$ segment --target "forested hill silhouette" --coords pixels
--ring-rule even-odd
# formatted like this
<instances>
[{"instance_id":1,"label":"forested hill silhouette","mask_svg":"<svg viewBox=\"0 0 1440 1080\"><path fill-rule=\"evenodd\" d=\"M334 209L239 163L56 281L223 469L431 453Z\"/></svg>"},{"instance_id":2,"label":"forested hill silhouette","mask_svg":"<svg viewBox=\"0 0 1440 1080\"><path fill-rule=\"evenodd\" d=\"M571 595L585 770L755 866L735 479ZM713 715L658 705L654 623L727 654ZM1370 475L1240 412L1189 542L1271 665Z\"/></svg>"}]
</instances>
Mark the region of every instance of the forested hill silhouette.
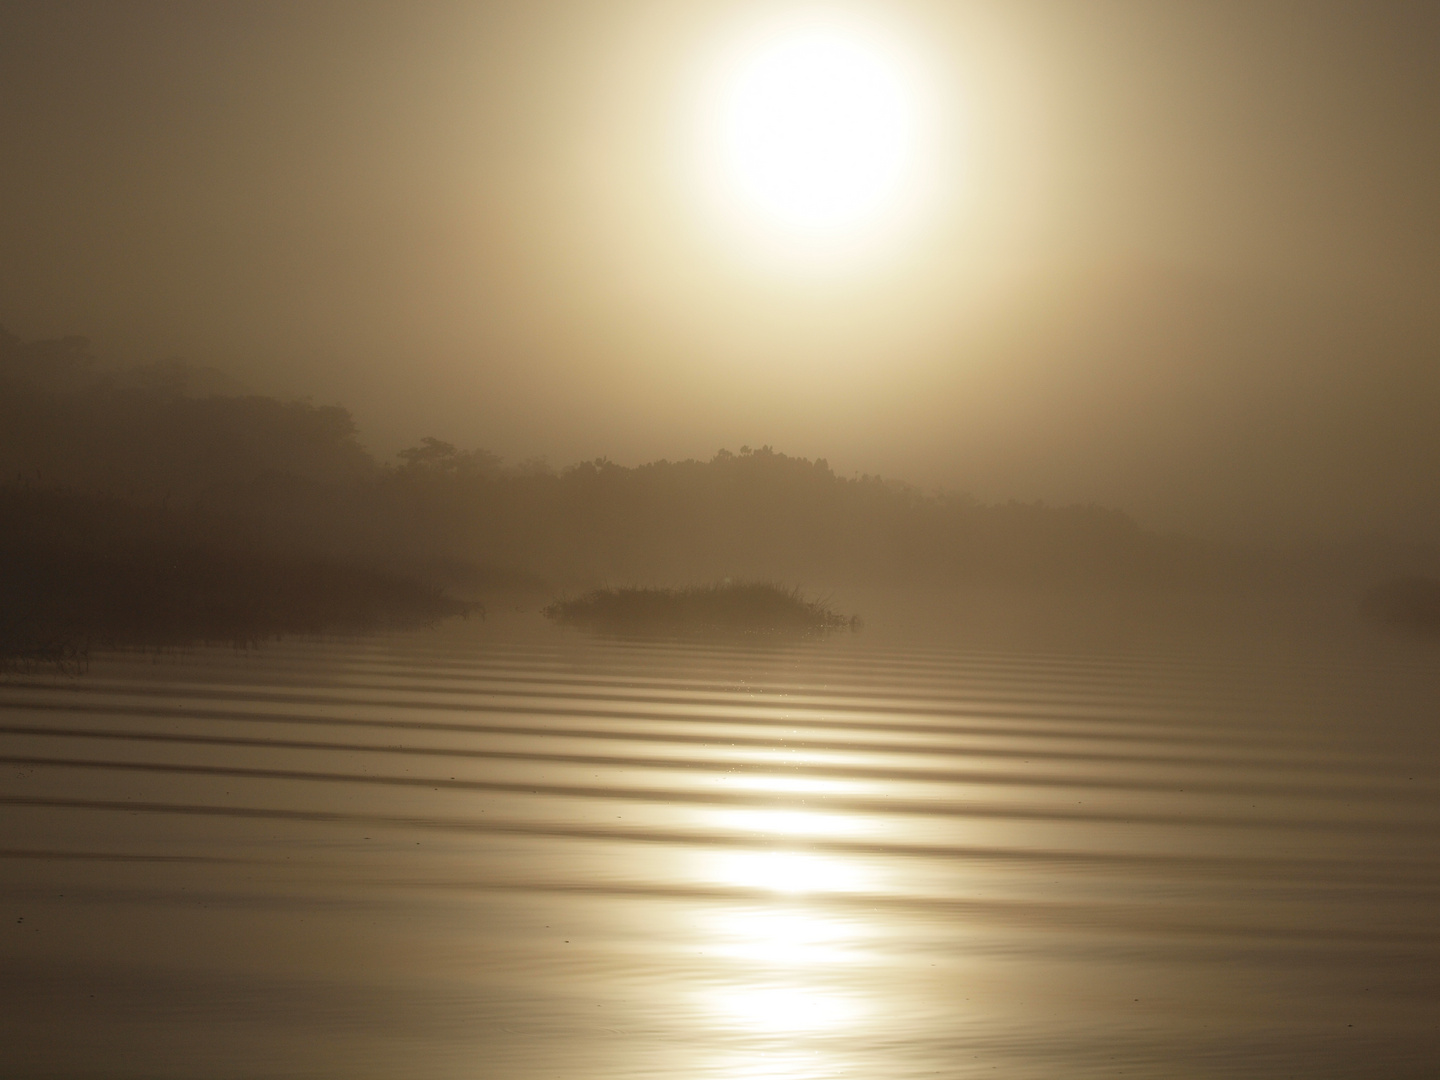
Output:
<instances>
[{"instance_id":1,"label":"forested hill silhouette","mask_svg":"<svg viewBox=\"0 0 1440 1080\"><path fill-rule=\"evenodd\" d=\"M504 469L486 455L464 454L431 439L369 491L394 548L439 560L474 559L565 583L611 580L655 584L758 578L838 584L954 583L975 580L1054 582L1078 579L1159 581L1200 571L1194 546L1148 535L1120 512L1095 507L983 506L965 497L926 494L876 477L839 478L824 460L810 461L763 448L720 451L707 461L662 461L628 468L600 458L553 473L534 468Z\"/></svg>"},{"instance_id":2,"label":"forested hill silhouette","mask_svg":"<svg viewBox=\"0 0 1440 1080\"><path fill-rule=\"evenodd\" d=\"M335 483L358 480L374 474L376 464L356 441L353 422L345 409L233 393L221 374L174 360L119 371L102 369L95 362L83 337L25 343L0 328L0 476L79 491L124 494L141 500L199 497L220 485L250 483L269 473Z\"/></svg>"},{"instance_id":3,"label":"forested hill silhouette","mask_svg":"<svg viewBox=\"0 0 1440 1080\"><path fill-rule=\"evenodd\" d=\"M1120 511L1092 506L984 505L964 496L925 493L878 477L839 477L825 461L791 457L767 447L718 452L712 458L624 467L600 458L556 471L534 461L508 467L495 455L426 437L391 463L378 462L360 443L347 410L236 392L219 375L175 361L122 371L100 367L80 337L26 343L0 330L0 517L8 567L43 566L62 578L67 551L95 582L127 560L162 568L183 550L193 570L207 559L233 567L250 559L254 581L276 581L317 560L479 596L506 587L556 592L605 582L672 586L732 579L767 579L824 588L847 585L1191 587L1254 582L1295 568L1289 556L1245 554L1146 532ZM303 621L324 623L322 604Z\"/></svg>"},{"instance_id":4,"label":"forested hill silhouette","mask_svg":"<svg viewBox=\"0 0 1440 1080\"><path fill-rule=\"evenodd\" d=\"M876 477L841 478L824 462L791 457L767 447L719 452L708 461L661 461L629 469L600 458L557 471L533 462L507 468L496 455L425 438L391 464L379 463L358 443L352 418L344 408L213 391L214 376L177 362L126 371L100 369L80 337L28 343L0 333L0 472L28 489L98 496L167 509L169 525L249 548L341 558L471 586L541 580L567 586L609 579L664 584L747 576L821 583L999 581L1162 581L1203 572L1199 548L1146 534L1121 512L1089 506L981 505L965 497L926 494ZM105 513L95 513L90 527L102 530Z\"/></svg>"}]
</instances>

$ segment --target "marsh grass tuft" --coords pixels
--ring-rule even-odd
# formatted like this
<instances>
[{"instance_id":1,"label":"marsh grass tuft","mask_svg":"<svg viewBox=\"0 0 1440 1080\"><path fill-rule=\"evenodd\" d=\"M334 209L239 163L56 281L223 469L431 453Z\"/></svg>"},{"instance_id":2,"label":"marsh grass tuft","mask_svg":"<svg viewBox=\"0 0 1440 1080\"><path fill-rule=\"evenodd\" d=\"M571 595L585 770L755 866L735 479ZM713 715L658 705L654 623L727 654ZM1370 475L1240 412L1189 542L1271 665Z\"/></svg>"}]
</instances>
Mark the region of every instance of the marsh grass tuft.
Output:
<instances>
[{"instance_id":1,"label":"marsh grass tuft","mask_svg":"<svg viewBox=\"0 0 1440 1080\"><path fill-rule=\"evenodd\" d=\"M771 582L740 582L671 588L643 587L600 588L574 599L557 600L543 609L546 616L558 622L616 631L713 631L746 633L817 634L858 626L858 620L837 613L824 601L807 599L798 588L788 588Z\"/></svg>"}]
</instances>

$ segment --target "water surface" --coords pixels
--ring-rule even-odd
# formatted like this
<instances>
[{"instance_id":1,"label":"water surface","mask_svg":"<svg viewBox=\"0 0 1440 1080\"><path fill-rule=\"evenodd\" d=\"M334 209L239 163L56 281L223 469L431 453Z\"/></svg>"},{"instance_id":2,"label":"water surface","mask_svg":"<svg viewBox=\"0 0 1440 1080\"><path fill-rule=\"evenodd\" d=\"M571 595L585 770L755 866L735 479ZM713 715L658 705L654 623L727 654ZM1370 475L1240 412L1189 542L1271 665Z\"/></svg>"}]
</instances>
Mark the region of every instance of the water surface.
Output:
<instances>
[{"instance_id":1,"label":"water surface","mask_svg":"<svg viewBox=\"0 0 1440 1080\"><path fill-rule=\"evenodd\" d=\"M1429 1077L1440 1073L1439 657L1433 649L1341 642L1315 648L1000 649L871 633L811 642L617 642L494 618L401 635L99 659L82 678L7 676L0 690L0 1072L7 1076L576 1078L1243 1077Z\"/></svg>"}]
</instances>

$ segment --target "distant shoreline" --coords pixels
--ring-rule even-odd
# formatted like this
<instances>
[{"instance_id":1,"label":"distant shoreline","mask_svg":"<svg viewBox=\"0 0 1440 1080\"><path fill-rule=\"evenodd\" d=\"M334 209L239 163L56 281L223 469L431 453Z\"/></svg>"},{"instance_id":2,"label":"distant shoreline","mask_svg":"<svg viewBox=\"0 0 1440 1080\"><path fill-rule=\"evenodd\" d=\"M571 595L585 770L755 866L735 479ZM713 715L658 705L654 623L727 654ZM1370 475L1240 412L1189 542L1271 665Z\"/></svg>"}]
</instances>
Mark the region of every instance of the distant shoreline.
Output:
<instances>
[{"instance_id":1,"label":"distant shoreline","mask_svg":"<svg viewBox=\"0 0 1440 1080\"><path fill-rule=\"evenodd\" d=\"M887 588L1061 596L1078 591L1111 595L1336 595L1352 606L1378 583L1406 576L1440 579L1440 548L1379 538L1350 545L1245 548L1148 530L1115 507L983 501L958 493L928 492L876 476L838 474L824 458L789 457L767 445L717 450L712 457L623 466L601 457L557 469L535 459L509 464L481 447L461 448L429 435L385 461L362 446L346 408L237 392L179 361L122 369L99 366L81 337L27 342L0 331L0 655L65 663L93 647L218 641L251 642L284 634L431 622L469 609L451 596L502 603L521 595L527 605L617 581L652 586L722 581L822 583L834 589ZM721 611L718 598L684 589L565 602L560 621L622 628L729 626L747 634L769 620L813 630L831 625L816 612ZM1423 631L1428 616L1404 595L1373 600L1367 610L1393 628Z\"/></svg>"},{"instance_id":2,"label":"distant shoreline","mask_svg":"<svg viewBox=\"0 0 1440 1080\"><path fill-rule=\"evenodd\" d=\"M160 649L207 644L248 646L287 635L366 630L430 624L478 608L409 579L381 571L316 557L296 557L208 549L157 546L118 554L97 555L81 552L8 552L0 565L0 667L35 666L69 670L82 668L93 650L108 648Z\"/></svg>"}]
</instances>

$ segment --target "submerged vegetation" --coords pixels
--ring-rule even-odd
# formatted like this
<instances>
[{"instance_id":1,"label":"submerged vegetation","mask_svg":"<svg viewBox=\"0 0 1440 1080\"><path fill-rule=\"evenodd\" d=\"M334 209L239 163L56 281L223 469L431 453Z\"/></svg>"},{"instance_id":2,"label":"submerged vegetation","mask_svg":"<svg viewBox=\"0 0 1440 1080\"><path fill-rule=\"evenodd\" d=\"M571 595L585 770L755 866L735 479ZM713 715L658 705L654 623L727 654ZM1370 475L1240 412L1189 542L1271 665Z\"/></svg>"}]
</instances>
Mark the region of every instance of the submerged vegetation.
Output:
<instances>
[{"instance_id":1,"label":"submerged vegetation","mask_svg":"<svg viewBox=\"0 0 1440 1080\"><path fill-rule=\"evenodd\" d=\"M765 582L738 582L677 588L640 587L600 588L573 599L555 601L544 609L544 615L559 622L612 630L710 630L750 632L815 634L856 626L858 621L835 612L823 601L806 599L799 590Z\"/></svg>"}]
</instances>

